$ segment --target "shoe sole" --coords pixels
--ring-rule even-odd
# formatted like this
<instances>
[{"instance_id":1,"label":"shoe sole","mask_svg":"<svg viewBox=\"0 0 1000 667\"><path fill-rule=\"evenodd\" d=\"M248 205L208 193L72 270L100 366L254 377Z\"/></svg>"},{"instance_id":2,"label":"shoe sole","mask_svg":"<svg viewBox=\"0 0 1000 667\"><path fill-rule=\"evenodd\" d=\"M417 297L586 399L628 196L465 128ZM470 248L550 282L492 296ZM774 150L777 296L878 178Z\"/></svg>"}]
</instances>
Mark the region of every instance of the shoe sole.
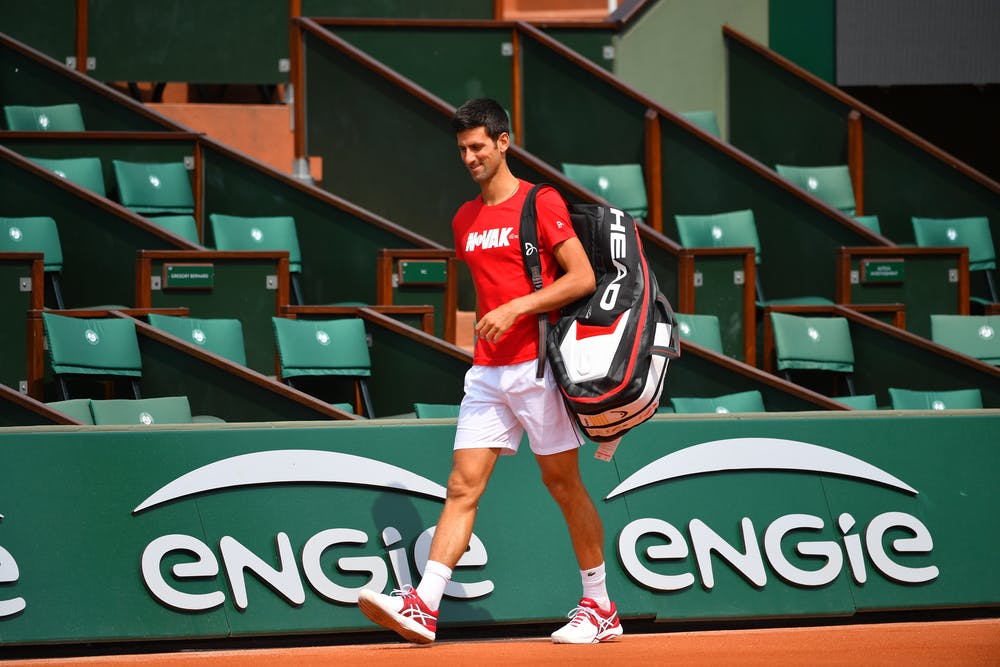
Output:
<instances>
[{"instance_id":1,"label":"shoe sole","mask_svg":"<svg viewBox=\"0 0 1000 667\"><path fill-rule=\"evenodd\" d=\"M554 644L561 644L576 645L597 643L601 643L613 640L623 635L623 630L619 627L618 629L606 632L603 636L599 636L590 642L579 642L558 638L552 636L551 639Z\"/></svg>"},{"instance_id":2,"label":"shoe sole","mask_svg":"<svg viewBox=\"0 0 1000 667\"><path fill-rule=\"evenodd\" d=\"M434 637L427 637L411 627L405 625L406 619L401 619L396 615L384 609L376 603L361 596L358 601L358 605L363 614L372 621L381 626L394 631L410 642L418 644L429 644L434 641Z\"/></svg>"}]
</instances>

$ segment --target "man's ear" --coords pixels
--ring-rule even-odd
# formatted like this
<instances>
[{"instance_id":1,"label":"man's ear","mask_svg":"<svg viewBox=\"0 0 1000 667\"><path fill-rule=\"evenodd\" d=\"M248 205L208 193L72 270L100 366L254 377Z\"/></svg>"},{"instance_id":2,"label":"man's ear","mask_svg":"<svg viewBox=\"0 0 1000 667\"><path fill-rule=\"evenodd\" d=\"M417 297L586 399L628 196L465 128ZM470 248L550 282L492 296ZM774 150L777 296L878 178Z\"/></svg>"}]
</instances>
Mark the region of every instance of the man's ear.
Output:
<instances>
[{"instance_id":1,"label":"man's ear","mask_svg":"<svg viewBox=\"0 0 1000 667\"><path fill-rule=\"evenodd\" d=\"M497 146L500 151L505 152L507 151L511 144L510 136L508 132L502 132L497 139Z\"/></svg>"}]
</instances>

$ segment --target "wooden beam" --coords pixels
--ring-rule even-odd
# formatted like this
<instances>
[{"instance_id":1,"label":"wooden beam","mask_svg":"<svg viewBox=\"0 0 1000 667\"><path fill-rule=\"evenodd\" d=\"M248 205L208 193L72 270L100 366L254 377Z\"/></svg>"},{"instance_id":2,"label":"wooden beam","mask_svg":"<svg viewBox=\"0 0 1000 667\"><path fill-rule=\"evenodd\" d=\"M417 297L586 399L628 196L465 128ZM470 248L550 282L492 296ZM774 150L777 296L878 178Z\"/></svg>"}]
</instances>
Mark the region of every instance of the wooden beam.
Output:
<instances>
[{"instance_id":1,"label":"wooden beam","mask_svg":"<svg viewBox=\"0 0 1000 667\"><path fill-rule=\"evenodd\" d=\"M848 166L854 194L856 215L864 215L864 149L863 120L861 114L856 110L849 111L847 128L848 132L847 140L848 147Z\"/></svg>"}]
</instances>

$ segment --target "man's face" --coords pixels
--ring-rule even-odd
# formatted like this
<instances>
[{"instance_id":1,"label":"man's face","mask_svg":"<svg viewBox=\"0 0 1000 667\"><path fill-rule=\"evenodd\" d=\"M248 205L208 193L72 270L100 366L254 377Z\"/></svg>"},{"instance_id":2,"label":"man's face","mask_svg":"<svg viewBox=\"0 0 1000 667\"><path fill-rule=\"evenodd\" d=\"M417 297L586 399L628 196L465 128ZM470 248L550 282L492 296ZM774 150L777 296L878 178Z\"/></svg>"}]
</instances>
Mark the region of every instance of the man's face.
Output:
<instances>
[{"instance_id":1,"label":"man's face","mask_svg":"<svg viewBox=\"0 0 1000 667\"><path fill-rule=\"evenodd\" d=\"M509 136L505 133L501 134L495 143L489 136L483 126L457 132L457 140L460 156L474 181L480 183L488 181L496 174L503 159L503 153L509 146Z\"/></svg>"}]
</instances>

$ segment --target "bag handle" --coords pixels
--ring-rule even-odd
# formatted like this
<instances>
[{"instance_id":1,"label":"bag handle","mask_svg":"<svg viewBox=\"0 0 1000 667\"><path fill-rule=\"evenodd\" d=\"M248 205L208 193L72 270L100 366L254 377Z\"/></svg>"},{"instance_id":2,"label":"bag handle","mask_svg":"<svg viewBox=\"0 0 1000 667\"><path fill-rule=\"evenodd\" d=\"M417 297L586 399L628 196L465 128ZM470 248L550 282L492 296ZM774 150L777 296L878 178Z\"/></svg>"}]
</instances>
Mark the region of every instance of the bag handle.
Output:
<instances>
[{"instance_id":1,"label":"bag handle","mask_svg":"<svg viewBox=\"0 0 1000 667\"><path fill-rule=\"evenodd\" d=\"M535 291L541 290L543 286L537 227L536 194L541 188L550 186L544 182L533 186L527 194L521 211L519 235L522 258L527 276ZM538 358L536 374L536 378L543 378L546 359L547 317L545 313L539 313L538 318Z\"/></svg>"}]
</instances>

